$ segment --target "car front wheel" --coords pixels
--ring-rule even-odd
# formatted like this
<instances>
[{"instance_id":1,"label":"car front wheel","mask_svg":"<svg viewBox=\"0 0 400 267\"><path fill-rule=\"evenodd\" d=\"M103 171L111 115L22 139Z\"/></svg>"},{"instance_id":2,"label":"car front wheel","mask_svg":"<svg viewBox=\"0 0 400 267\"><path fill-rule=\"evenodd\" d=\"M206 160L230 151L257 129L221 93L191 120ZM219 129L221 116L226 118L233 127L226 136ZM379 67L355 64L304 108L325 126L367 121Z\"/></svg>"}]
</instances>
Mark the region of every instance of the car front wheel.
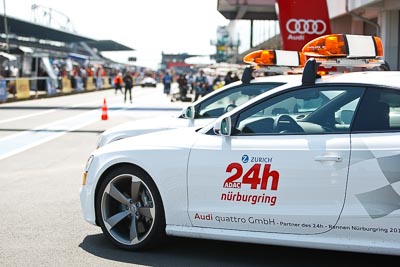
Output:
<instances>
[{"instance_id":1,"label":"car front wheel","mask_svg":"<svg viewBox=\"0 0 400 267\"><path fill-rule=\"evenodd\" d=\"M109 173L102 182L96 197L96 216L104 234L117 246L124 249L133 250L137 250L146 249L158 244L162 241L165 234L165 222L163 206L160 195L153 181L148 174L143 171L133 168L125 166L114 170Z\"/></svg>"}]
</instances>

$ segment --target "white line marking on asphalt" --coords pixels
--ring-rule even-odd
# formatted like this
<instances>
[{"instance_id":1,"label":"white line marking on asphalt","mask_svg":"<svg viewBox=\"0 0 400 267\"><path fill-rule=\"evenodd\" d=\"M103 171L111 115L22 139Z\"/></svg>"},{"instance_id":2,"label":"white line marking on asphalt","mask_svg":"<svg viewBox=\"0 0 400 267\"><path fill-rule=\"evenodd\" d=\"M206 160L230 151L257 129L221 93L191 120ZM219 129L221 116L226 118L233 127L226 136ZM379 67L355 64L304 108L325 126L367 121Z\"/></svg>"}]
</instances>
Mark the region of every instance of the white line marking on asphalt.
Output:
<instances>
[{"instance_id":1,"label":"white line marking on asphalt","mask_svg":"<svg viewBox=\"0 0 400 267\"><path fill-rule=\"evenodd\" d=\"M0 139L0 160L11 156L59 137L67 133L84 127L99 120L100 120L101 108L96 108L96 109L80 114L76 116L61 120L39 126L31 130L21 132L1 138ZM113 105L113 110L109 109L109 113L116 115L120 113L128 112L131 117L149 115L149 110L136 110L133 114L129 109L133 105L125 104L121 104L117 105ZM53 112L61 109L53 109L45 111L18 117L13 120L27 118ZM165 111L152 111L153 117L157 114L165 114ZM141 102L143 105L143 99L135 99L134 102ZM11 121L11 119L0 121L0 123ZM82 105L81 104L74 106L76 107ZM90 101L90 103L94 103L94 101Z\"/></svg>"},{"instance_id":2,"label":"white line marking on asphalt","mask_svg":"<svg viewBox=\"0 0 400 267\"><path fill-rule=\"evenodd\" d=\"M26 115L12 118L8 119L0 120L0 123L5 123L14 121L28 118L36 116L38 116L49 113L56 111L56 109L50 109L52 110L41 111L43 112L38 112L31 114Z\"/></svg>"},{"instance_id":3,"label":"white line marking on asphalt","mask_svg":"<svg viewBox=\"0 0 400 267\"><path fill-rule=\"evenodd\" d=\"M0 160L5 158L16 154L59 137L69 132L86 126L99 120L99 111L100 110L96 109L73 117L51 123L47 124L37 127L32 130L26 131L2 138L0 140Z\"/></svg>"}]
</instances>

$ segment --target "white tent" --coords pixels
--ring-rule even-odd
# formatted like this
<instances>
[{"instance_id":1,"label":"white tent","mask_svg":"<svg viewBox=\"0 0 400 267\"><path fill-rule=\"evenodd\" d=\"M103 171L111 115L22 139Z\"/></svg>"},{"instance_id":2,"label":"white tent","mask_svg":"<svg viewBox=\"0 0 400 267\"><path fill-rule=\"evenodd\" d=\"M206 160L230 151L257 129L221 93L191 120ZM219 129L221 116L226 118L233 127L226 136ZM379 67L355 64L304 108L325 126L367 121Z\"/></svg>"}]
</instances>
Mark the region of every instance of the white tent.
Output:
<instances>
[{"instance_id":1,"label":"white tent","mask_svg":"<svg viewBox=\"0 0 400 267\"><path fill-rule=\"evenodd\" d=\"M17 59L16 56L3 52L0 52L0 57L4 58L10 61L15 61Z\"/></svg>"},{"instance_id":2,"label":"white tent","mask_svg":"<svg viewBox=\"0 0 400 267\"><path fill-rule=\"evenodd\" d=\"M185 59L185 63L187 64L196 65L204 65L215 64L216 62L216 61L212 59L208 56L197 56L193 57L190 57Z\"/></svg>"}]
</instances>

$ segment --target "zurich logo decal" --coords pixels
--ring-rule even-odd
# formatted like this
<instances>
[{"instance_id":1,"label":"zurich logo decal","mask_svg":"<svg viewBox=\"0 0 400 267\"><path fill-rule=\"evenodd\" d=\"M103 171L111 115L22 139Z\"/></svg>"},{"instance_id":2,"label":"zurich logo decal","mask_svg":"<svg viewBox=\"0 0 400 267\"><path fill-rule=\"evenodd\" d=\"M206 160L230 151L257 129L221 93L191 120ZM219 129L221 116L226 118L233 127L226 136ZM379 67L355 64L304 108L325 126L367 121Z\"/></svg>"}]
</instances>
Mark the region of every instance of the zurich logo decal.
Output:
<instances>
[{"instance_id":1,"label":"zurich logo decal","mask_svg":"<svg viewBox=\"0 0 400 267\"><path fill-rule=\"evenodd\" d=\"M247 163L249 160L249 156L247 155L243 155L242 157L242 161L243 163Z\"/></svg>"}]
</instances>

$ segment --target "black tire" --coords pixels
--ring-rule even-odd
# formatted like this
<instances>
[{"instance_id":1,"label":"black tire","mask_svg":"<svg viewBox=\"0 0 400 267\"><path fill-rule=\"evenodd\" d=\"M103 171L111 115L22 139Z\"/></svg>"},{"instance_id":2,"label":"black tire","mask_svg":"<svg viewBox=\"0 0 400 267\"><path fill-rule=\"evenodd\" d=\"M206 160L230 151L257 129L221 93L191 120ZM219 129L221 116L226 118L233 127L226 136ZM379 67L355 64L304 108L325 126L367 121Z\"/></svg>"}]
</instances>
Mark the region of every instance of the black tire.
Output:
<instances>
[{"instance_id":1,"label":"black tire","mask_svg":"<svg viewBox=\"0 0 400 267\"><path fill-rule=\"evenodd\" d=\"M127 166L123 166L112 170L103 180L96 195L96 218L105 236L116 246L123 249L137 251L152 248L161 243L165 238L165 218L163 204L158 190L150 176L142 170Z\"/></svg>"}]
</instances>

